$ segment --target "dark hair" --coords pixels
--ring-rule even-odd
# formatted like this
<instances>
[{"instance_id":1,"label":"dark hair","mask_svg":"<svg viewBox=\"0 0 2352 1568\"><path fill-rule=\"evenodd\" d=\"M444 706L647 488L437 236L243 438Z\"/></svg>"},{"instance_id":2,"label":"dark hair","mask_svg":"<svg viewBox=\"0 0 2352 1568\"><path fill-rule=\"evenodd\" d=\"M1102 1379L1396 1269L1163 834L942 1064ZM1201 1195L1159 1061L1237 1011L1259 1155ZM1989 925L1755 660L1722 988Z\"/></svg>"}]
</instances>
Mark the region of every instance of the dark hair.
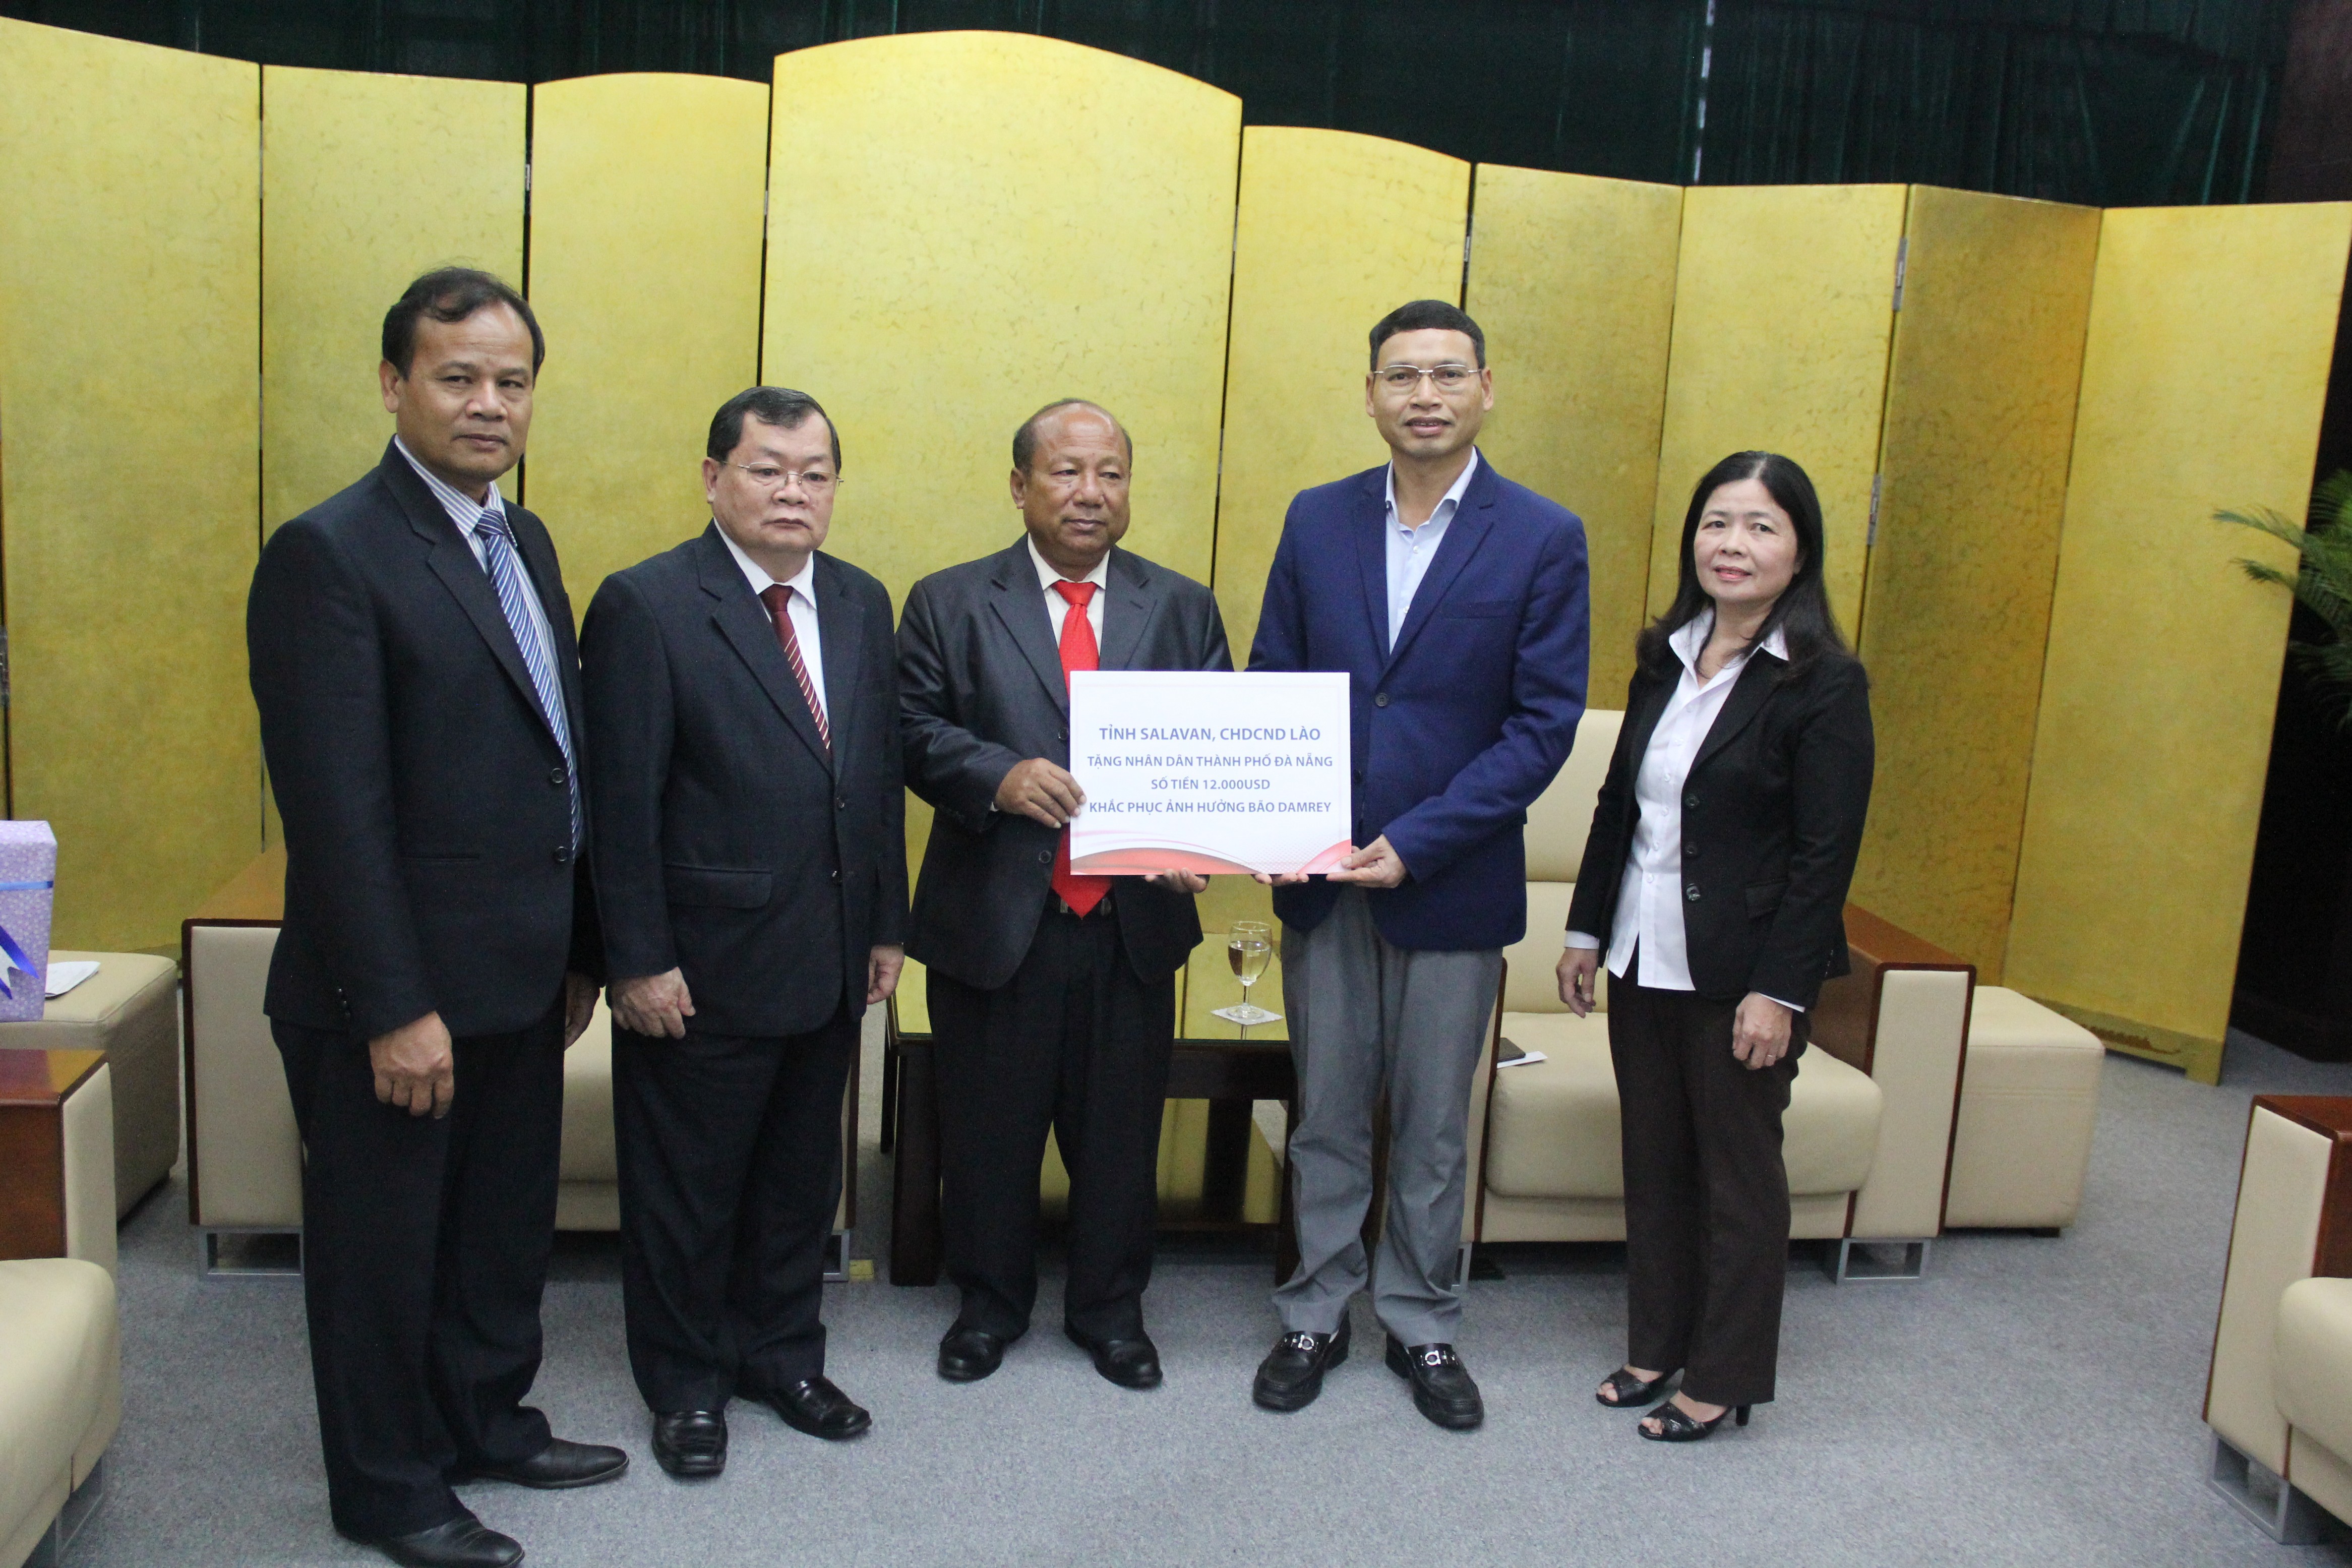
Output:
<instances>
[{"instance_id":1,"label":"dark hair","mask_svg":"<svg viewBox=\"0 0 2352 1568\"><path fill-rule=\"evenodd\" d=\"M814 416L825 421L833 462L837 474L843 468L838 430L814 397L796 390L769 386L753 386L736 395L720 406L711 421L707 440L707 456L715 460L725 462L741 441L746 416L782 429L796 429Z\"/></svg>"},{"instance_id":2,"label":"dark hair","mask_svg":"<svg viewBox=\"0 0 2352 1568\"><path fill-rule=\"evenodd\" d=\"M1646 668L1660 669L1675 662L1667 638L1714 606L1696 576L1694 541L1708 500L1723 486L1751 479L1760 481L1794 526L1799 554L1795 574L1757 631L1751 646L1761 646L1776 629L1781 633L1790 655L1783 679L1800 679L1820 657L1848 651L1824 588L1823 531L1821 509L1813 485L1802 468L1788 457L1762 451L1743 451L1722 459L1700 479L1692 495L1682 530L1677 591L1671 606L1639 635L1636 658Z\"/></svg>"},{"instance_id":3,"label":"dark hair","mask_svg":"<svg viewBox=\"0 0 2352 1568\"><path fill-rule=\"evenodd\" d=\"M425 316L444 323L457 323L485 309L502 304L514 310L529 331L532 345L532 368L535 375L545 358L544 338L531 308L522 295L493 274L471 268L451 267L430 271L413 281L383 318L381 341L382 359L394 365L404 379L409 374L415 354L417 321Z\"/></svg>"},{"instance_id":4,"label":"dark hair","mask_svg":"<svg viewBox=\"0 0 2352 1568\"><path fill-rule=\"evenodd\" d=\"M1087 399L1064 396L1041 407L1023 423L1013 437L1012 450L1014 468L1024 473L1029 470L1037 443L1037 426L1048 416L1069 407L1082 407L1098 414L1110 422L1118 432L1124 443L1129 463L1132 465L1134 458L1134 441L1122 422L1107 409Z\"/></svg>"},{"instance_id":5,"label":"dark hair","mask_svg":"<svg viewBox=\"0 0 2352 1568\"><path fill-rule=\"evenodd\" d=\"M1486 366L1484 333L1470 315L1450 302L1431 299L1411 301L1388 313L1370 331L1370 368L1378 370L1381 346L1391 337L1405 332L1424 330L1454 331L1465 334L1473 341L1475 364L1482 369Z\"/></svg>"}]
</instances>

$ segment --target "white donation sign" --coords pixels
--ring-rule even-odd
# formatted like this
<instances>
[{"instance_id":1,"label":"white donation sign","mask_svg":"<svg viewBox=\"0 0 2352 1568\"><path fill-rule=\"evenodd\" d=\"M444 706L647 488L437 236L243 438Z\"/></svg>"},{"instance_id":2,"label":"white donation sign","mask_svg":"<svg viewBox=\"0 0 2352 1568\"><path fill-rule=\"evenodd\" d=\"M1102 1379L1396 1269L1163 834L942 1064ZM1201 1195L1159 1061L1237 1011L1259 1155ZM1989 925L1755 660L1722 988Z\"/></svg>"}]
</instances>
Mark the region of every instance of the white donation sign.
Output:
<instances>
[{"instance_id":1,"label":"white donation sign","mask_svg":"<svg viewBox=\"0 0 2352 1568\"><path fill-rule=\"evenodd\" d=\"M1328 871L1350 852L1350 753L1349 677L1343 673L1079 671L1070 678L1071 770L1087 800L1072 825L1072 869L1087 875L1148 875L1177 868L1201 873Z\"/></svg>"}]
</instances>

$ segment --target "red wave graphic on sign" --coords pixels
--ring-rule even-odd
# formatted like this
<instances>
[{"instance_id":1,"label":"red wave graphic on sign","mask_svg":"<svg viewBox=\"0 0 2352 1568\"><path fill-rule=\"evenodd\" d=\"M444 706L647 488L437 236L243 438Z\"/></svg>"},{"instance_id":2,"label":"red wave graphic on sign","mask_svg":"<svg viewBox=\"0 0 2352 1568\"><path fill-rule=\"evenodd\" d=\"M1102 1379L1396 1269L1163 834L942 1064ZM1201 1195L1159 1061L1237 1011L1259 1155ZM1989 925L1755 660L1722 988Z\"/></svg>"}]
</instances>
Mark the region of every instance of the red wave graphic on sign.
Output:
<instances>
[{"instance_id":1,"label":"red wave graphic on sign","mask_svg":"<svg viewBox=\"0 0 2352 1568\"><path fill-rule=\"evenodd\" d=\"M1179 868L1198 875L1250 874L1264 870L1268 874L1283 874L1298 869L1318 874L1336 868L1353 850L1352 843L1343 839L1318 853L1302 866L1252 867L1235 862L1194 845L1138 846L1094 853L1073 860L1071 868L1076 874L1108 876L1148 876Z\"/></svg>"}]
</instances>

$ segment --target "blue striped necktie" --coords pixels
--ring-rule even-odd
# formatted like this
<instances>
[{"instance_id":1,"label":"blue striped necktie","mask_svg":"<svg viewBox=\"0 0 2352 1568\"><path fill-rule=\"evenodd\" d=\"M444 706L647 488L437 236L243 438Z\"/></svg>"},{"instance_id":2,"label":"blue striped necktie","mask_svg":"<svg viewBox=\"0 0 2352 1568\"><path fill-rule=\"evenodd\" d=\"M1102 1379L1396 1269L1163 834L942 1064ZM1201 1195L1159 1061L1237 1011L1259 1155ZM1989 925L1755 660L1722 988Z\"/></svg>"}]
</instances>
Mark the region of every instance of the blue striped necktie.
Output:
<instances>
[{"instance_id":1,"label":"blue striped necktie","mask_svg":"<svg viewBox=\"0 0 2352 1568\"><path fill-rule=\"evenodd\" d=\"M571 847L576 851L580 845L583 812L577 771L566 710L553 664L553 650L540 635L527 599L532 590L519 562L509 524L502 510L483 510L474 528L482 544L485 564L505 616L529 673L542 712L564 756L570 799Z\"/></svg>"}]
</instances>

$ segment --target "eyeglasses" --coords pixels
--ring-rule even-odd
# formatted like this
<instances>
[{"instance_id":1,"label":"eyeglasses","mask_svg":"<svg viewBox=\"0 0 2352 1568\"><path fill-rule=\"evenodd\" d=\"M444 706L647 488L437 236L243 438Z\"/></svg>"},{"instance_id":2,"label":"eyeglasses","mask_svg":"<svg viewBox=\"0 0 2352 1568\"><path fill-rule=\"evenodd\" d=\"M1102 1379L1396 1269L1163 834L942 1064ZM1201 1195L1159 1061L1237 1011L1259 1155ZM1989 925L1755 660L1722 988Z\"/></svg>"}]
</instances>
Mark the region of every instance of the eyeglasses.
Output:
<instances>
[{"instance_id":1,"label":"eyeglasses","mask_svg":"<svg viewBox=\"0 0 2352 1568\"><path fill-rule=\"evenodd\" d=\"M1407 393L1414 390L1425 376L1442 392L1457 392L1476 376L1477 371L1472 366L1450 362L1426 368L1406 363L1395 363L1383 367L1374 374L1381 385L1391 392Z\"/></svg>"},{"instance_id":2,"label":"eyeglasses","mask_svg":"<svg viewBox=\"0 0 2352 1568\"><path fill-rule=\"evenodd\" d=\"M793 471L769 465L745 465L730 461L728 466L736 468L749 475L753 483L762 489L776 490L787 489L796 479L812 498L822 498L834 487L842 482L840 477L820 470Z\"/></svg>"}]
</instances>

